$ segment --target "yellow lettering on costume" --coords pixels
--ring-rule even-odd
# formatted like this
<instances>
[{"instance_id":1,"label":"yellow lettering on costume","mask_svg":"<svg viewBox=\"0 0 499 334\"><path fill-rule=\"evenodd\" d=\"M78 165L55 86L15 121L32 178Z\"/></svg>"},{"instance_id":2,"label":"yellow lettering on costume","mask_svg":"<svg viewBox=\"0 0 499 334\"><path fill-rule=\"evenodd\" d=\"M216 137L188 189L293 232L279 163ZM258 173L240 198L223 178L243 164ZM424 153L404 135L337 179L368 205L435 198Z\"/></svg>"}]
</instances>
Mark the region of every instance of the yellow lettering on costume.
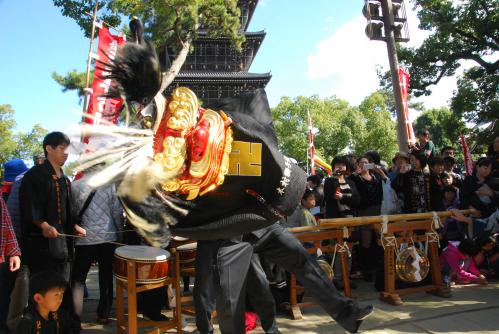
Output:
<instances>
[{"instance_id":1,"label":"yellow lettering on costume","mask_svg":"<svg viewBox=\"0 0 499 334\"><path fill-rule=\"evenodd\" d=\"M262 154L262 143L256 143L240 141L232 141L232 150L229 156L229 170L227 175L250 176L261 176Z\"/></svg>"}]
</instances>

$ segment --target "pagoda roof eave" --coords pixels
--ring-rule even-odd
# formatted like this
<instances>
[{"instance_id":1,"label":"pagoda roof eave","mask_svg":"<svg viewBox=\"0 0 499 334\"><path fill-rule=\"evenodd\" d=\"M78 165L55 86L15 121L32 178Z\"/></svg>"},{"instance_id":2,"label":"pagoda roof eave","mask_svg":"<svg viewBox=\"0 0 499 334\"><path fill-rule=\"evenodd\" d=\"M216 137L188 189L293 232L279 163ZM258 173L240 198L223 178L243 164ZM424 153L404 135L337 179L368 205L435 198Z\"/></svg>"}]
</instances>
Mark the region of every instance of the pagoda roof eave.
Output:
<instances>
[{"instance_id":1,"label":"pagoda roof eave","mask_svg":"<svg viewBox=\"0 0 499 334\"><path fill-rule=\"evenodd\" d=\"M185 81L194 82L228 82L258 81L269 82L272 76L270 72L264 73L231 72L214 72L208 71L204 72L196 71L191 71L187 72L181 72L175 77L174 82L187 82Z\"/></svg>"},{"instance_id":2,"label":"pagoda roof eave","mask_svg":"<svg viewBox=\"0 0 499 334\"><path fill-rule=\"evenodd\" d=\"M249 13L248 18L244 27L241 27L242 29L246 31L247 30L250 23L255 10L258 3L258 0L252 0L254 1L250 1Z\"/></svg>"},{"instance_id":3,"label":"pagoda roof eave","mask_svg":"<svg viewBox=\"0 0 499 334\"><path fill-rule=\"evenodd\" d=\"M241 31L244 35L246 39L257 38L265 37L266 36L266 32L265 30L262 30L254 32ZM197 36L196 35L196 39L209 40L211 39L216 40L227 40L230 38L224 37L213 37L209 36L207 31L202 31L204 32L199 32Z\"/></svg>"},{"instance_id":4,"label":"pagoda roof eave","mask_svg":"<svg viewBox=\"0 0 499 334\"><path fill-rule=\"evenodd\" d=\"M264 34L258 35L260 39L261 37L260 43L257 43L256 47L254 49L253 53L253 57L251 57L250 61L246 63L246 65L244 69L245 71L249 71L254 59L258 52L260 47L263 42L263 41L266 36L266 32L264 30L263 33Z\"/></svg>"}]
</instances>

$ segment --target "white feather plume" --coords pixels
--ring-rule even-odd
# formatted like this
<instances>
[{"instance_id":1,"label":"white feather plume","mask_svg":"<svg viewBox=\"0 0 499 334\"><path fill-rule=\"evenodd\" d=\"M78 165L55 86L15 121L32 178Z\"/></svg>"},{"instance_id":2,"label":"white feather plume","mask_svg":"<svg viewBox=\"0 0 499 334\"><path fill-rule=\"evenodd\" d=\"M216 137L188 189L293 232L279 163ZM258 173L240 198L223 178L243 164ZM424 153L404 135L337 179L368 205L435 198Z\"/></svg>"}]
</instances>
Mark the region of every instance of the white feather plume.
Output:
<instances>
[{"instance_id":1,"label":"white feather plume","mask_svg":"<svg viewBox=\"0 0 499 334\"><path fill-rule=\"evenodd\" d=\"M153 160L153 133L149 130L120 127L113 125L98 126L82 124L82 135L90 138L89 143L84 147L76 170L83 171L91 167L104 162L109 163L107 167L92 176L88 184L95 188L117 180L121 181L118 191L119 196L126 196L136 202L140 202L157 185L165 181L172 176L164 172L162 167Z\"/></svg>"}]
</instances>

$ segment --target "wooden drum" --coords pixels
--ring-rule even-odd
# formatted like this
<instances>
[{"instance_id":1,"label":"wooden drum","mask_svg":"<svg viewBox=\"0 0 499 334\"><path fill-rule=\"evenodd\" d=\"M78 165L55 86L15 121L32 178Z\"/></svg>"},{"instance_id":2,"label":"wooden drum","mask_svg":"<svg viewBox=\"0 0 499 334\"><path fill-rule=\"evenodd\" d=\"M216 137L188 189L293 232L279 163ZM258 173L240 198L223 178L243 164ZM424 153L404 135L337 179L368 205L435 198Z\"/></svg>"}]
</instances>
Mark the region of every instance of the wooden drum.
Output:
<instances>
[{"instance_id":1,"label":"wooden drum","mask_svg":"<svg viewBox=\"0 0 499 334\"><path fill-rule=\"evenodd\" d=\"M193 243L189 243L184 245L179 246L176 248L179 256L179 262L180 270L183 271L189 269L194 269L195 267L195 261L197 249L197 244L198 243L194 242Z\"/></svg>"},{"instance_id":2,"label":"wooden drum","mask_svg":"<svg viewBox=\"0 0 499 334\"><path fill-rule=\"evenodd\" d=\"M170 253L163 249L147 246L123 246L116 249L115 251L113 263L113 271L116 278L122 281L127 281L128 262L135 261L136 277L136 283L141 284L152 284L164 281L168 277L168 272Z\"/></svg>"}]
</instances>

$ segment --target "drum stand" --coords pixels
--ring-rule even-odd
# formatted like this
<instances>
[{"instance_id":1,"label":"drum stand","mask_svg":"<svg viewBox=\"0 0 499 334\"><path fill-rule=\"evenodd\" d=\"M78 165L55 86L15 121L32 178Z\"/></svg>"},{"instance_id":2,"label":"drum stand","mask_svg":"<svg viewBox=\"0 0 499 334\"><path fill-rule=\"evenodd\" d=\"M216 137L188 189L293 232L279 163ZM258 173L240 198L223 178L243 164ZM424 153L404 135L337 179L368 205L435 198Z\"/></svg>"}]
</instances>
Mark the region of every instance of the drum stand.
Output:
<instances>
[{"instance_id":1,"label":"drum stand","mask_svg":"<svg viewBox=\"0 0 499 334\"><path fill-rule=\"evenodd\" d=\"M187 296L181 296L181 314L182 314L194 317L196 316L196 312L193 303L193 295ZM195 261L193 258L192 266L184 266L180 265L181 261L180 259L178 260L179 266L178 270L179 274L179 280L178 284L180 284L180 279L184 276L195 278L196 274ZM178 255L180 252L176 250L181 246L189 244L194 241L190 239L181 240L177 240L174 238L171 243L169 250L172 254L177 254L177 257L181 257ZM216 310L213 310L211 317L211 321L213 322L217 315Z\"/></svg>"},{"instance_id":2,"label":"drum stand","mask_svg":"<svg viewBox=\"0 0 499 334\"><path fill-rule=\"evenodd\" d=\"M313 247L309 248L306 248L307 252L313 255L317 255L317 250L320 249L323 254L333 254L337 248L338 255L337 255L341 266L344 295L351 298L352 296L349 274L347 244L344 240L351 232L351 230L335 230L331 229L327 230L299 233L301 232L294 232L296 238L302 243L306 242L313 243ZM293 320L299 320L303 318L301 309L308 307L315 306L316 302L298 302L298 295L304 292L304 288L298 285L295 274L291 274L290 281L290 302L286 309L288 309ZM331 240L335 239L335 245L322 245L320 241L327 240Z\"/></svg>"},{"instance_id":3,"label":"drum stand","mask_svg":"<svg viewBox=\"0 0 499 334\"><path fill-rule=\"evenodd\" d=\"M182 334L181 299L180 291L179 260L178 253L172 250L172 256L174 259L172 268L170 270L171 275L161 282L152 284L136 284L136 260L127 260L127 282L116 279L116 303L117 325L117 334L137 334L139 328L150 327L155 327L152 331L146 332L149 334L158 334L164 331L172 328L176 328L178 334ZM173 319L166 321L148 321L137 318L137 294L141 292L167 286L173 284L175 291L175 307L173 310ZM128 316L125 318L124 307L124 292L126 289L128 293Z\"/></svg>"}]
</instances>

